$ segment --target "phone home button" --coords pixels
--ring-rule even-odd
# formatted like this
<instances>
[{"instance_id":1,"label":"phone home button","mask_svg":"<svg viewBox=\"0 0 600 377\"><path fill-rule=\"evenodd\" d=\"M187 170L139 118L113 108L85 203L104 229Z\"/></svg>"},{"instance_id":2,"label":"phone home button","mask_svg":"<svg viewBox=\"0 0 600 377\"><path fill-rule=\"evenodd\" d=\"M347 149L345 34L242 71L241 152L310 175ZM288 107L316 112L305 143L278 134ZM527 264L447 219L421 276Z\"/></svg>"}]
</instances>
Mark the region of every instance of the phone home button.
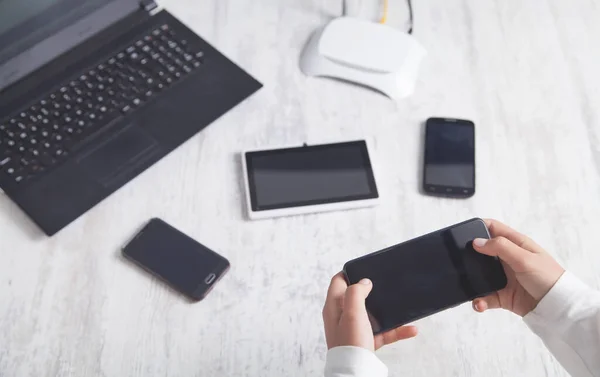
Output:
<instances>
[{"instance_id":1,"label":"phone home button","mask_svg":"<svg viewBox=\"0 0 600 377\"><path fill-rule=\"evenodd\" d=\"M216 275L214 273L210 273L204 280L205 284L209 285L214 282L215 278L216 280Z\"/></svg>"}]
</instances>

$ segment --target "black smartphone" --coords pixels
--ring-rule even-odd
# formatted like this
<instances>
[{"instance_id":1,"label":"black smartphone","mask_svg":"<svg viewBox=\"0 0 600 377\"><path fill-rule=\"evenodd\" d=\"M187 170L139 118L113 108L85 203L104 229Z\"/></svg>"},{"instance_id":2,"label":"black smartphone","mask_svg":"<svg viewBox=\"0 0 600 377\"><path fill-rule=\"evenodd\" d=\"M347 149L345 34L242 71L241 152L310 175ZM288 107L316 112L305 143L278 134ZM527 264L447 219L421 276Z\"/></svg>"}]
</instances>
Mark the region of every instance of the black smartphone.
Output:
<instances>
[{"instance_id":1,"label":"black smartphone","mask_svg":"<svg viewBox=\"0 0 600 377\"><path fill-rule=\"evenodd\" d=\"M498 259L478 253L472 248L472 240L476 238L491 238L483 220L475 218L353 260L346 263L343 270L349 284L354 284L365 278L371 279L374 287L366 300L366 305L374 334L380 333L403 325L504 288L508 282L503 267Z\"/></svg>"},{"instance_id":2,"label":"black smartphone","mask_svg":"<svg viewBox=\"0 0 600 377\"><path fill-rule=\"evenodd\" d=\"M203 299L230 268L228 260L159 219L154 218L123 248L124 256L167 283L175 289L193 300L198 301Z\"/></svg>"},{"instance_id":3,"label":"black smartphone","mask_svg":"<svg viewBox=\"0 0 600 377\"><path fill-rule=\"evenodd\" d=\"M444 118L431 118L426 121L423 181L423 191L430 195L466 198L473 196L475 192L475 126L473 122L467 120Z\"/></svg>"}]
</instances>

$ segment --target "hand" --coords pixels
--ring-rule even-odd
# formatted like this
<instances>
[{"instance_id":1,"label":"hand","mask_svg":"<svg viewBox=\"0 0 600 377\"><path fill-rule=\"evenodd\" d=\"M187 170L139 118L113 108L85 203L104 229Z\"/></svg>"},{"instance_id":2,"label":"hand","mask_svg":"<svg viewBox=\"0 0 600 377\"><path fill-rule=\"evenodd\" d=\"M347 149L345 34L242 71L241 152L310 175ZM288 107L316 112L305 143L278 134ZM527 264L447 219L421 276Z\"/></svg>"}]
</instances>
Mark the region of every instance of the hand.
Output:
<instances>
[{"instance_id":1,"label":"hand","mask_svg":"<svg viewBox=\"0 0 600 377\"><path fill-rule=\"evenodd\" d=\"M507 226L495 220L484 220L493 238L489 240L481 239L474 239L473 244L476 251L486 255L499 257L503 265L508 281L507 286L503 289L482 298L478 298L473 301L473 308L480 313L488 309L500 308L508 310L520 316L524 316L535 308L540 301L554 285L565 271L546 251L530 239Z\"/></svg>"},{"instance_id":2,"label":"hand","mask_svg":"<svg viewBox=\"0 0 600 377\"><path fill-rule=\"evenodd\" d=\"M372 282L368 279L362 279L359 283L348 287L342 272L332 278L323 312L325 332L328 349L340 346L354 346L364 348L371 351L375 351L385 345L404 339L412 338L418 334L415 326L405 326L374 336L365 305L365 300L372 289Z\"/></svg>"}]
</instances>

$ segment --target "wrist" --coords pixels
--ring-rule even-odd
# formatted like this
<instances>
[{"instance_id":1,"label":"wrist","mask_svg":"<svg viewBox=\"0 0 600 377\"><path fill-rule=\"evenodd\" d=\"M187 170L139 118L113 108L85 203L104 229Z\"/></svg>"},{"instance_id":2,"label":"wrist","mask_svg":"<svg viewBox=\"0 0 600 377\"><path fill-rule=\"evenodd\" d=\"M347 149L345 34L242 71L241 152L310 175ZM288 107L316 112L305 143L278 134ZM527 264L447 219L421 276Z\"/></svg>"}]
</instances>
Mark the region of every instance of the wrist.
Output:
<instances>
[{"instance_id":1,"label":"wrist","mask_svg":"<svg viewBox=\"0 0 600 377\"><path fill-rule=\"evenodd\" d=\"M524 318L527 322L549 322L560 321L564 316L565 311L568 311L571 306L580 299L584 299L589 296L590 289L586 284L581 281L574 275L566 271L556 282L531 312L527 314Z\"/></svg>"},{"instance_id":2,"label":"wrist","mask_svg":"<svg viewBox=\"0 0 600 377\"><path fill-rule=\"evenodd\" d=\"M542 301L544 297L548 294L565 273L565 270L561 266L557 264L551 271L544 271L544 277L540 279L542 282L542 284L537 284L530 290L530 293L536 302L536 306Z\"/></svg>"}]
</instances>

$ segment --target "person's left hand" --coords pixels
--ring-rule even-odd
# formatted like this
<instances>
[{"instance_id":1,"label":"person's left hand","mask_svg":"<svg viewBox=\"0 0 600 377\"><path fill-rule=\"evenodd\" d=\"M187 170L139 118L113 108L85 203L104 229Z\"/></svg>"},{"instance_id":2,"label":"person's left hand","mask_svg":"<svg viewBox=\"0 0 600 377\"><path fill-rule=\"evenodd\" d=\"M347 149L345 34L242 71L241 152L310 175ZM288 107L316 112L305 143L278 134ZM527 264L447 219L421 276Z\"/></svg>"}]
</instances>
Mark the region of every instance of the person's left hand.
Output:
<instances>
[{"instance_id":1,"label":"person's left hand","mask_svg":"<svg viewBox=\"0 0 600 377\"><path fill-rule=\"evenodd\" d=\"M323 312L325 332L328 349L340 346L355 346L374 351L384 346L400 340L411 338L417 335L417 328L413 326L403 326L374 336L365 305L365 300L371 291L373 285L369 279L363 279L357 284L348 287L342 271L332 278Z\"/></svg>"}]
</instances>

